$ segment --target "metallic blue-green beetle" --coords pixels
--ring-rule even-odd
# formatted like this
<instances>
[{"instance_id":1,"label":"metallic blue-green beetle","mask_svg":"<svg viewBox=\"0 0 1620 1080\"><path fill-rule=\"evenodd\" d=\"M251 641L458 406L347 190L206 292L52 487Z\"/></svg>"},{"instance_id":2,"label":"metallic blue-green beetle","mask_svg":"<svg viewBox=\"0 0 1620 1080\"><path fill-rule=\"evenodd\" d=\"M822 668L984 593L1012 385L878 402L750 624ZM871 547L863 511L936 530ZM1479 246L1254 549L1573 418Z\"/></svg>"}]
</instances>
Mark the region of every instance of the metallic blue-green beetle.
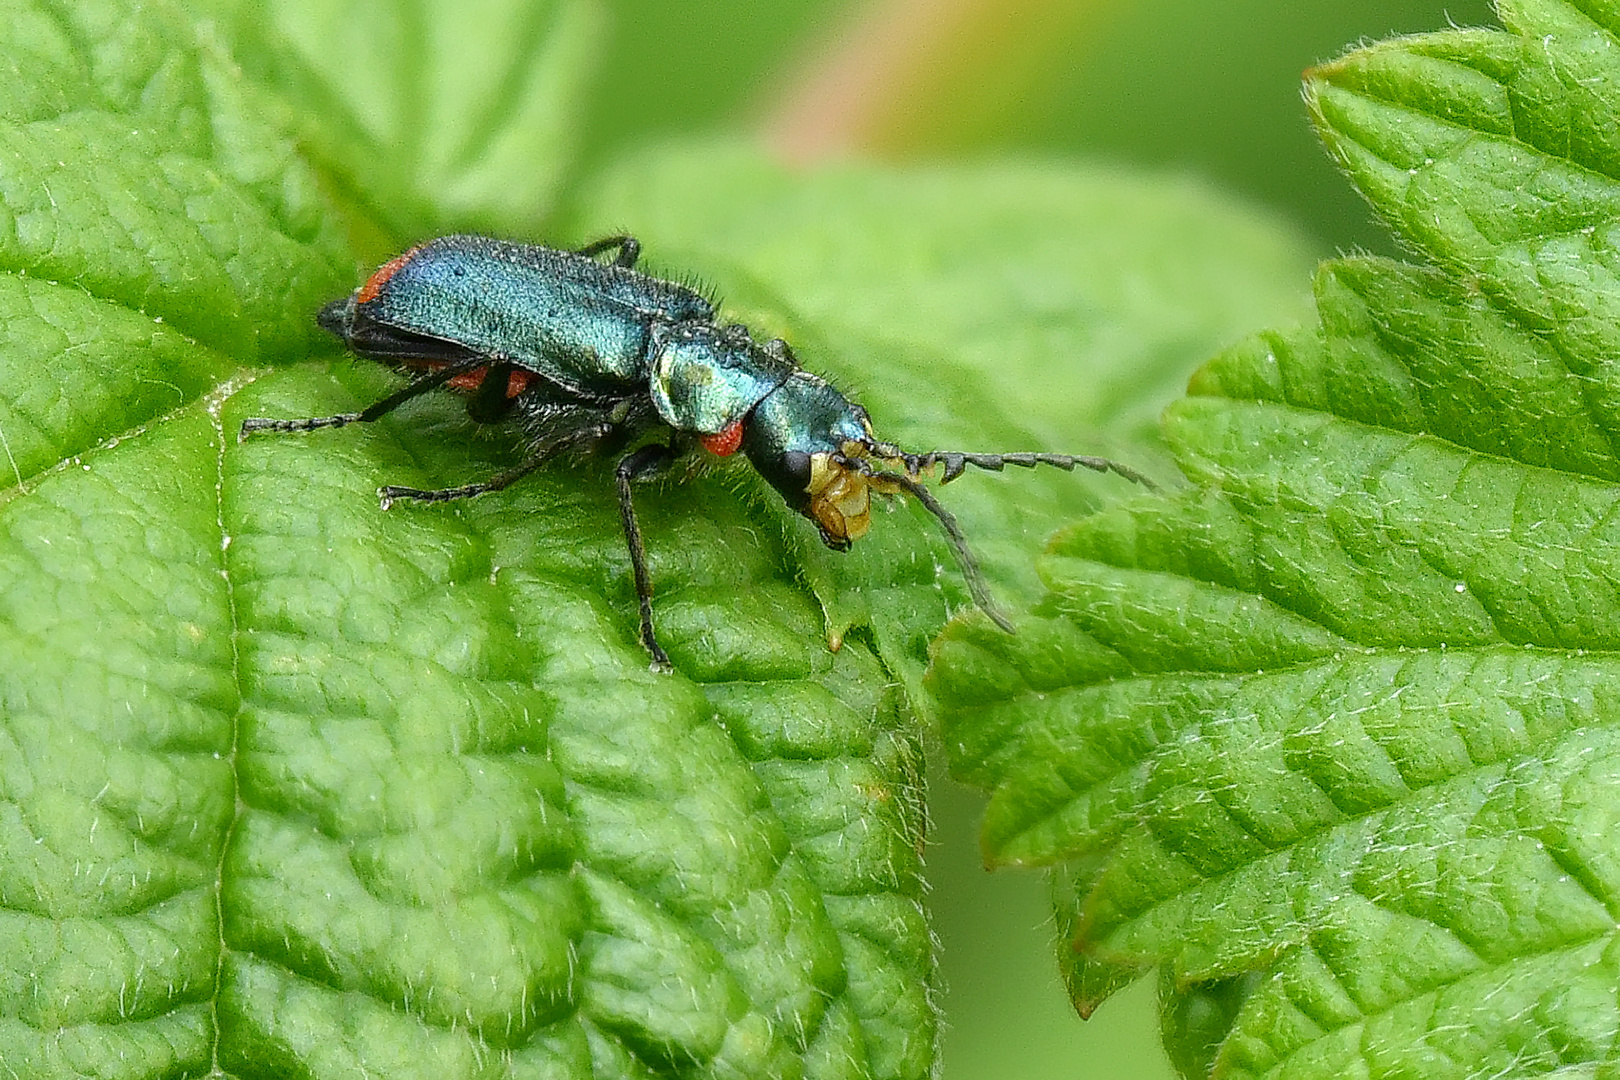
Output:
<instances>
[{"instance_id":1,"label":"metallic blue-green beetle","mask_svg":"<svg viewBox=\"0 0 1620 1080\"><path fill-rule=\"evenodd\" d=\"M724 457L740 450L793 509L815 522L826 545L842 552L869 529L871 492L912 494L940 521L956 552L976 604L1007 631L1012 627L994 606L955 519L920 481L935 465L943 465L942 484L959 476L968 464L995 471L1009 465L1109 470L1146 485L1144 476L1105 458L1051 454L910 453L875 438L866 411L799 366L785 341L755 342L743 326L717 324L714 304L688 287L634 270L641 246L630 236L609 237L573 252L473 236L449 236L421 244L383 265L349 296L324 306L316 319L358 355L384 362L412 376L411 383L360 412L299 420L247 419L240 432L312 430L374 420L424 392L446 385L468 394L468 414L480 423L516 423L528 447L521 464L488 480L442 491L386 486L379 491L385 509L397 498L442 502L500 490L561 452L622 451L616 471L618 499L640 606L640 639L661 671L671 666L654 633L645 549L632 504L631 485L662 473L694 443ZM669 437L637 446L639 435L662 429Z\"/></svg>"}]
</instances>

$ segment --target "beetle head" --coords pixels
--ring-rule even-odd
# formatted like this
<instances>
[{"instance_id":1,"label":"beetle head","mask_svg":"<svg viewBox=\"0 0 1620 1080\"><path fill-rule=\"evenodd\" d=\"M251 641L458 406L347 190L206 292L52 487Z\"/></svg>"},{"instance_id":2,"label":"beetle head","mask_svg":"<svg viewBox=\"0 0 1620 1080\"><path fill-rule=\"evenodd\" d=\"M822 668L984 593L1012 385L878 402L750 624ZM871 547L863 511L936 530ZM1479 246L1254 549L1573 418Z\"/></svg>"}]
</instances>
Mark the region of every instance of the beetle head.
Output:
<instances>
[{"instance_id":1,"label":"beetle head","mask_svg":"<svg viewBox=\"0 0 1620 1080\"><path fill-rule=\"evenodd\" d=\"M742 447L754 468L781 493L787 503L816 524L826 545L843 551L867 532L870 524L870 494L874 490L890 494L899 489L857 464L878 448L865 412L824 381L802 370L795 373L755 405L744 428Z\"/></svg>"}]
</instances>

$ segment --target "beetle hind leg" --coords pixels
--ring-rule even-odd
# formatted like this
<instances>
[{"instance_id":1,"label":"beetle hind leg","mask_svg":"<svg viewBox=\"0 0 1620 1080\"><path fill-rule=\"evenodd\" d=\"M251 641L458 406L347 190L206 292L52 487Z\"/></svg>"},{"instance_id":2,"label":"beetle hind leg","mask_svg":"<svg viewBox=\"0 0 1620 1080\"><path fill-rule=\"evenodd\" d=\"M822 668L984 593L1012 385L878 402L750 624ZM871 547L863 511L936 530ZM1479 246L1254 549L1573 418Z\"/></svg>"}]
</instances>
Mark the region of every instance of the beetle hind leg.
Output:
<instances>
[{"instance_id":1,"label":"beetle hind leg","mask_svg":"<svg viewBox=\"0 0 1620 1080\"><path fill-rule=\"evenodd\" d=\"M511 363L497 362L491 364L467 402L467 414L476 422L482 424L498 423L512 411L514 400L508 390L515 366Z\"/></svg>"},{"instance_id":2,"label":"beetle hind leg","mask_svg":"<svg viewBox=\"0 0 1620 1080\"><path fill-rule=\"evenodd\" d=\"M297 419L249 418L244 420L238 433L238 443L256 431L305 432L331 427L341 427L351 423L368 423L376 420L416 397L441 386L455 377L466 374L489 361L475 357L452 362L417 378L401 389L375 402L362 411L322 417Z\"/></svg>"}]
</instances>

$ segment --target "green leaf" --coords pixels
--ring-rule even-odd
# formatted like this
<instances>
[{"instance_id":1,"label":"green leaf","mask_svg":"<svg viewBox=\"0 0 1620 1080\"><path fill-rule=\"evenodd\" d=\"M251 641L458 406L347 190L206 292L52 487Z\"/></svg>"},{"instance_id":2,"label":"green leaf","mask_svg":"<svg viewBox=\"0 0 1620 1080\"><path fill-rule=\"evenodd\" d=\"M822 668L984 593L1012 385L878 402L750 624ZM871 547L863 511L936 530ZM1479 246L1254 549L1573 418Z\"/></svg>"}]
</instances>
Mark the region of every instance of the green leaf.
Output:
<instances>
[{"instance_id":1,"label":"green leaf","mask_svg":"<svg viewBox=\"0 0 1620 1080\"><path fill-rule=\"evenodd\" d=\"M1328 149L1429 268L1361 257L1326 263L1316 277L1318 327L1260 335L1211 361L1167 414L1164 433L1192 487L1115 506L1074 526L1054 541L1038 568L1048 591L1011 640L970 618L947 630L931 672L957 774L994 791L981 838L989 862L1052 865L1064 971L1082 1013L1148 966L1167 963L1166 1042L1188 1076L1525 1075L1614 1064L1616 1010L1620 732L1614 698L1620 630L1617 547L1616 289L1612 241L1620 215L1619 68L1613 59L1620 14L1611 4L1503 3L1507 31L1456 31L1377 44L1309 74L1308 99Z\"/></svg>"},{"instance_id":2,"label":"green leaf","mask_svg":"<svg viewBox=\"0 0 1620 1080\"><path fill-rule=\"evenodd\" d=\"M257 26L247 4L200 26L163 4L14 4L0 23L0 55L17 85L0 107L0 448L14 482L0 497L0 1062L20 1076L682 1076L926 1077L935 1063L937 989L920 873L922 752L911 692L930 639L963 592L931 520L901 508L841 567L747 470L722 469L636 494L674 677L648 673L608 461L545 470L509 492L449 507L377 507L379 483L442 486L497 472L514 447L477 434L451 394L369 426L238 442L244 416L324 416L375 401L398 382L316 336L311 313L355 284L339 221L364 239L448 220L511 220L512 204L476 184L438 196L427 172L382 177L375 138L335 138L363 105L312 114L288 41L335 49L336 32L290 37L290 9ZM896 175L868 166L793 178L746 153L710 147L641 159L595 185L605 200L579 232L644 218L649 252L726 284L734 315L789 334L816 368L853 379L896 436L961 444L1094 447L1085 425L1132 412L1132 379L1162 383L1235 328L1223 297L1251 305L1242 321L1286 315L1303 258L1292 238L1189 186L1011 166ZM966 480L949 495L1004 590L1033 587L1028 539L1125 483L1057 475ZM806 208L780 253L818 241L831 263L787 263L741 244L754 224L796 199ZM354 72L375 71L368 49L410 38L413 7L375 6ZM1139 306L1112 322L1111 277L1091 267L1106 254L1131 270ZM467 176L509 176L492 139L469 153ZM433 116L459 115L443 80L419 87ZM1048 387L998 398L1009 370ZM555 23L539 54L574 56ZM1054 220L1100 246L1052 240ZM1135 352L1132 325L1161 329Z\"/></svg>"},{"instance_id":3,"label":"green leaf","mask_svg":"<svg viewBox=\"0 0 1620 1080\"><path fill-rule=\"evenodd\" d=\"M594 71L593 57L603 35L603 15L596 0L491 0L478 4L410 4L389 0L330 3L317 0L274 0L240 5L225 21L235 56L265 92L261 108L284 119L332 189L347 202L358 234L377 261L397 252L402 243L454 229L512 233L535 229L544 221L570 172L577 140L577 115Z\"/></svg>"}]
</instances>

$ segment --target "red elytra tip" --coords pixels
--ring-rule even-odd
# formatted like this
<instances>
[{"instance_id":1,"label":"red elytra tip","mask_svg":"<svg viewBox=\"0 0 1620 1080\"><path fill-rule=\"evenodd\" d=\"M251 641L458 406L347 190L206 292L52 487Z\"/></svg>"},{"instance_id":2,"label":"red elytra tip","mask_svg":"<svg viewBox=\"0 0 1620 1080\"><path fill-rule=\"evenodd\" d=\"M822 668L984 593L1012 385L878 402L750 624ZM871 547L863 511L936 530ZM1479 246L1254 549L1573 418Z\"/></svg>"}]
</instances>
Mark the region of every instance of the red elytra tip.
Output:
<instances>
[{"instance_id":1,"label":"red elytra tip","mask_svg":"<svg viewBox=\"0 0 1620 1080\"><path fill-rule=\"evenodd\" d=\"M473 391L479 388L489 371L488 367L483 367L451 377L446 385L454 389L466 391ZM444 367L441 363L438 367Z\"/></svg>"},{"instance_id":2,"label":"red elytra tip","mask_svg":"<svg viewBox=\"0 0 1620 1080\"><path fill-rule=\"evenodd\" d=\"M743 432L743 423L738 419L716 434L699 435L699 440L702 446L713 454L723 457L735 453L741 444Z\"/></svg>"},{"instance_id":3,"label":"red elytra tip","mask_svg":"<svg viewBox=\"0 0 1620 1080\"><path fill-rule=\"evenodd\" d=\"M489 372L489 367L485 366L451 377L446 385L454 389L464 391L476 391L482 384ZM517 397L535 382L535 377L533 373L520 369L514 369L509 374L505 393L508 399ZM444 363L440 362L430 366L429 371L444 367Z\"/></svg>"},{"instance_id":4,"label":"red elytra tip","mask_svg":"<svg viewBox=\"0 0 1620 1080\"><path fill-rule=\"evenodd\" d=\"M376 270L357 292L355 298L357 303L366 303L374 299L392 276L416 255L419 249L414 247L391 259Z\"/></svg>"},{"instance_id":5,"label":"red elytra tip","mask_svg":"<svg viewBox=\"0 0 1620 1080\"><path fill-rule=\"evenodd\" d=\"M510 372L506 392L507 398L515 398L525 391L537 380L533 373L523 369L515 368Z\"/></svg>"}]
</instances>

